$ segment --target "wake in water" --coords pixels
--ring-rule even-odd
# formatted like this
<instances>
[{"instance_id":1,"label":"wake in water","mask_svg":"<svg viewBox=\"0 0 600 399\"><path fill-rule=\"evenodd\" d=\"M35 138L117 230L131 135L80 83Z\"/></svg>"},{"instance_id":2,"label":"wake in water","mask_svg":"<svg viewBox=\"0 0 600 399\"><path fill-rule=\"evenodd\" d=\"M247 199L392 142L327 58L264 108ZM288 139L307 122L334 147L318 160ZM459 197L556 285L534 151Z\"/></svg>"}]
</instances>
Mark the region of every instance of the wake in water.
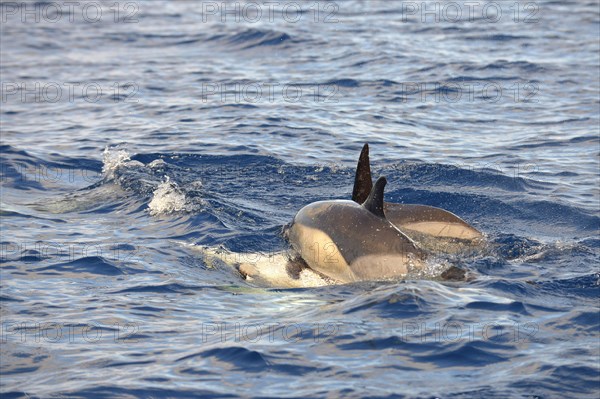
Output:
<instances>
[{"instance_id":1,"label":"wake in water","mask_svg":"<svg viewBox=\"0 0 600 399\"><path fill-rule=\"evenodd\" d=\"M141 209L153 218L170 218L175 222L182 217L197 225L188 236L194 236L193 230L203 230L203 223L216 223L228 230L237 231L233 240L220 229L202 232L203 238L195 243L176 241L200 254L205 263L216 264L234 271L240 280L254 285L266 287L311 287L331 284L335 282L307 268L300 268L301 272L290 271L289 264L297 258L288 248L281 235L281 230L292 218L294 212L311 200L303 196L294 196L289 180L297 181L302 174L309 177L303 185L320 193L312 200L327 199L331 188L335 196L346 197L353 169L337 169L333 175L329 169L285 166L272 158L231 158L189 155L130 155L123 147L104 151L103 178L100 182L56 200L39 202L35 207L56 213L99 209L117 201L133 200L143 205ZM544 243L496 232L488 235L486 242L474 245L448 238L435 238L425 235L418 236L418 242L432 254L424 267L410 269L405 279L440 279L449 268L458 267L467 271L466 279L471 279L482 273L487 274L495 270L489 266L497 262L528 263L547 258L547 254L566 246L578 249L585 248L585 243ZM395 165L387 173L401 182L406 174L414 185L413 175L423 167L431 172L427 179L429 186L437 173L447 178L448 173L466 173L451 167L436 172L432 165ZM238 189L246 181L256 181L256 175L270 170L271 189L263 191L262 204L253 203L252 188L248 188L250 198L241 195ZM484 203L479 208L461 208L459 204L472 202L476 197L443 194L439 197L449 206L479 222L490 218L480 212L477 217L468 216L471 211L490 207ZM475 179L471 181L476 185L478 178L487 184L491 177L482 171L479 176L469 172ZM525 268L518 275L534 278L539 274L530 268ZM411 195L422 192L406 187L403 193ZM535 182L523 181L516 184L533 186ZM282 207L279 198L288 198L286 206ZM496 209L512 206L508 200ZM398 189L391 191L391 198L398 197ZM505 184L502 176L497 176L499 184ZM490 198L491 203L497 203L497 198ZM433 192L425 191L426 196L432 196ZM457 203L448 202L453 197ZM535 223L543 223L540 217ZM572 208L571 213L580 212Z\"/></svg>"}]
</instances>

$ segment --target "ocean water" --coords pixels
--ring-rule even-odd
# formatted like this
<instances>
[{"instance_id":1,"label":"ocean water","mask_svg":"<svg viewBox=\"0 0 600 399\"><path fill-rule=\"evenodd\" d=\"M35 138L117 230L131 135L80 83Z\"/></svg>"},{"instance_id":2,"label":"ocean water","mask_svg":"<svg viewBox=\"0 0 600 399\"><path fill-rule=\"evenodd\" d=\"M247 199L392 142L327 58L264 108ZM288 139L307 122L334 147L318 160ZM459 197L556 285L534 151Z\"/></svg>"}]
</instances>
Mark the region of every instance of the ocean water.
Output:
<instances>
[{"instance_id":1,"label":"ocean water","mask_svg":"<svg viewBox=\"0 0 600 399\"><path fill-rule=\"evenodd\" d=\"M1 8L1 239L0 270L1 330L0 387L3 398L373 397L440 398L597 398L600 393L599 89L600 17L598 1L411 2L407 1L282 1L278 3L233 1L3 2ZM374 173L388 177L387 201L434 205L454 212L485 233L489 244L484 252L458 255L446 260L469 271L472 281L413 280L293 289L259 287L244 279L226 262L207 258L199 248L210 247L251 259L286 250L280 231L306 203L324 199L349 199L356 159L363 144L369 142Z\"/></svg>"}]
</instances>

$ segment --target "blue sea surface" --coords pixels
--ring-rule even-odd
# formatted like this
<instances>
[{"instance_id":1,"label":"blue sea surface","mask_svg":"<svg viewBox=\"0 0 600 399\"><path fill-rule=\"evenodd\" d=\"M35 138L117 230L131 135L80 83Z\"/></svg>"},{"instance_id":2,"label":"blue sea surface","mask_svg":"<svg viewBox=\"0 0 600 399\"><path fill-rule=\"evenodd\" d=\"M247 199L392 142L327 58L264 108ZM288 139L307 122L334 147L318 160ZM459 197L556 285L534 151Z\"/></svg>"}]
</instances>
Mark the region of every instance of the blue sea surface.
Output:
<instances>
[{"instance_id":1,"label":"blue sea surface","mask_svg":"<svg viewBox=\"0 0 600 399\"><path fill-rule=\"evenodd\" d=\"M459 2L361 1L282 1L277 3L244 1L5 2L1 3L1 208L0 297L1 311L0 390L2 398L187 398L195 397L327 398L597 398L600 394L600 174L600 8L597 0ZM357 157L364 142L370 143L373 174L387 176L386 201L437 206L459 215L486 235L486 251L460 254L445 260L467 270L472 279L460 282L415 279L295 289L261 287L246 280L229 264L208 259L199 247L250 257L272 255L288 248L280 231L304 205L318 200L350 198Z\"/></svg>"}]
</instances>

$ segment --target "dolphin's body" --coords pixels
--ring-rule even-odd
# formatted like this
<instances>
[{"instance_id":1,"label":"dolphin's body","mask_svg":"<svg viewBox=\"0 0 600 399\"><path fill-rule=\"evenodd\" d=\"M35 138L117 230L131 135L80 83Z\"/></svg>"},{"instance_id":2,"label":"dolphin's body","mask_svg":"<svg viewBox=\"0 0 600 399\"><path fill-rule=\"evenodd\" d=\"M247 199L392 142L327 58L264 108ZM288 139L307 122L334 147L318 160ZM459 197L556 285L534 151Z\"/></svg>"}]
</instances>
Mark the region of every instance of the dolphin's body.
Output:
<instances>
[{"instance_id":1,"label":"dolphin's body","mask_svg":"<svg viewBox=\"0 0 600 399\"><path fill-rule=\"evenodd\" d=\"M291 256L280 254L267 257L264 262L244 262L237 265L238 271L246 278L264 285L294 287L304 287L372 280L398 279L413 275L411 271L419 272L426 270L427 253L450 252L463 249L464 245L478 244L483 236L480 232L452 213L436 207L420 205L388 203L384 202L385 177L381 177L372 185L367 143L365 144L358 162L352 200L319 201L306 206L297 213L292 223L283 231L292 249ZM465 273L462 269L452 266L438 275L443 279L464 279Z\"/></svg>"},{"instance_id":2,"label":"dolphin's body","mask_svg":"<svg viewBox=\"0 0 600 399\"><path fill-rule=\"evenodd\" d=\"M451 252L459 249L463 243L470 244L478 242L482 237L481 233L453 213L431 206L389 203L384 202L384 188L387 180L381 176L373 186L371 179L368 144L364 144L356 170L352 201L337 200L315 202L304 207L298 212L286 233L289 243L299 259L312 270L334 281L344 283L366 280L376 280L405 277L411 269L423 269L427 256L424 249ZM464 275L460 269L452 268L456 275Z\"/></svg>"},{"instance_id":3,"label":"dolphin's body","mask_svg":"<svg viewBox=\"0 0 600 399\"><path fill-rule=\"evenodd\" d=\"M344 283L367 280L378 280L405 277L411 268L422 267L426 256L413 240L408 237L386 218L383 209L383 193L386 182L385 177L380 177L374 185L368 198L360 205L353 201L341 200L315 202L306 206L299 211L287 233L291 246L311 269L337 282Z\"/></svg>"},{"instance_id":4,"label":"dolphin's body","mask_svg":"<svg viewBox=\"0 0 600 399\"><path fill-rule=\"evenodd\" d=\"M418 241L428 238L457 239L471 241L480 239L484 237L479 231L451 212L436 207L423 205L386 203L384 205L385 216L388 220L410 237ZM368 144L364 144L357 166L352 197L353 201L360 203L364 202L370 193L372 186Z\"/></svg>"}]
</instances>

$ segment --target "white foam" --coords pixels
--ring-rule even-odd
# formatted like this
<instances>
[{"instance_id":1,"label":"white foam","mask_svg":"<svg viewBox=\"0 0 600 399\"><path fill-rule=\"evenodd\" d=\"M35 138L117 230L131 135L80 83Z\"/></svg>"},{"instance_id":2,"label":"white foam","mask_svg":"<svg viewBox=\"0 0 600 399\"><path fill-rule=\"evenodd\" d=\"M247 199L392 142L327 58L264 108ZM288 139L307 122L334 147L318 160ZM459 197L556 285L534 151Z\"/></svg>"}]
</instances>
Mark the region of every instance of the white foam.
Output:
<instances>
[{"instance_id":1,"label":"white foam","mask_svg":"<svg viewBox=\"0 0 600 399\"><path fill-rule=\"evenodd\" d=\"M156 159L154 160L148 164L146 165L150 168L163 168L168 164L162 159Z\"/></svg>"},{"instance_id":2,"label":"white foam","mask_svg":"<svg viewBox=\"0 0 600 399\"><path fill-rule=\"evenodd\" d=\"M171 182L169 176L164 176L166 177L165 181L160 184L153 193L153 197L148 206L151 215L155 216L162 214L167 214L175 212L186 211L186 196L175 182Z\"/></svg>"},{"instance_id":3,"label":"white foam","mask_svg":"<svg viewBox=\"0 0 600 399\"><path fill-rule=\"evenodd\" d=\"M103 166L102 171L104 176L109 180L114 178L114 174L117 169L121 167L128 166L144 166L140 162L131 160L129 152L126 150L121 148L115 147L112 148L106 147L103 153Z\"/></svg>"},{"instance_id":4,"label":"white foam","mask_svg":"<svg viewBox=\"0 0 600 399\"><path fill-rule=\"evenodd\" d=\"M238 270L246 276L246 280L254 285L271 287L286 288L296 288L317 287L331 284L313 271L309 269L303 269L297 278L293 278L288 274L286 266L290 262L286 252L265 253L258 252L250 253L239 253L233 252L221 247L212 247L197 245L190 245L193 249L199 251L203 254L205 263L212 268L218 268L220 263L235 270Z\"/></svg>"}]
</instances>

